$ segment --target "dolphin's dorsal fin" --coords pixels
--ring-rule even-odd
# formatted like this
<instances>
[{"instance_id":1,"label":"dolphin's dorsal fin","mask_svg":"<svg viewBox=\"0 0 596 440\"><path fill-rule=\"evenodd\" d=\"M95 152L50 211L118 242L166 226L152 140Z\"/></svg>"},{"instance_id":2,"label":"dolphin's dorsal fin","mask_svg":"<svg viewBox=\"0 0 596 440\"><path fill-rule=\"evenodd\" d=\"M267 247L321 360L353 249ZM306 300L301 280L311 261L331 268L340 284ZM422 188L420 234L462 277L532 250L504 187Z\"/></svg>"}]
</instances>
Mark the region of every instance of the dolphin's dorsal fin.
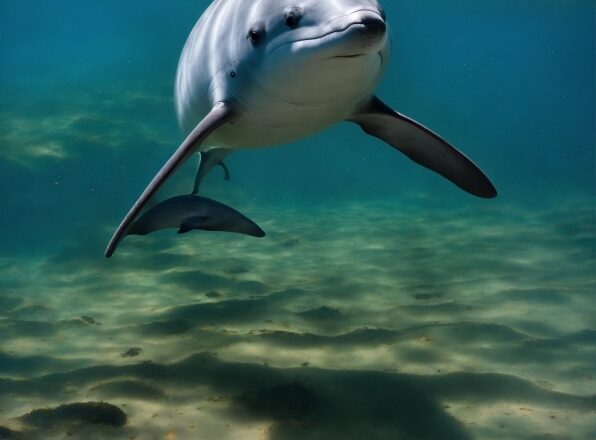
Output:
<instances>
[{"instance_id":1,"label":"dolphin's dorsal fin","mask_svg":"<svg viewBox=\"0 0 596 440\"><path fill-rule=\"evenodd\" d=\"M374 96L371 100L347 120L357 123L367 133L383 140L403 153L417 163L443 176L464 190L474 195L485 198L493 198L497 196L497 191L485 174L467 157L438 135L417 122L395 111L382 102L378 97Z\"/></svg>"},{"instance_id":2,"label":"dolphin's dorsal fin","mask_svg":"<svg viewBox=\"0 0 596 440\"><path fill-rule=\"evenodd\" d=\"M227 103L223 102L218 102L210 112L195 128L187 137L180 146L155 176L124 218L114 234L107 247L105 253L106 258L111 257L119 243L126 234L127 230L139 214L149 200L154 196L157 191L166 181L209 135L221 126L234 120L238 116L233 108Z\"/></svg>"}]
</instances>

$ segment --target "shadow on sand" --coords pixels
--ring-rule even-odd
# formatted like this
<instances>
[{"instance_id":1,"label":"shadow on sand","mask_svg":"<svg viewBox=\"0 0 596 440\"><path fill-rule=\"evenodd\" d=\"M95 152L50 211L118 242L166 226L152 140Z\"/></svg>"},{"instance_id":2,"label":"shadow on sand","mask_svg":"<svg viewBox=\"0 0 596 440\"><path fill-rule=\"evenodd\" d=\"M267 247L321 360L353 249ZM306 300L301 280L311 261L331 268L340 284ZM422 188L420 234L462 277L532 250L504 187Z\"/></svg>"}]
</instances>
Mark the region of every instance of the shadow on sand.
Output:
<instances>
[{"instance_id":1,"label":"shadow on sand","mask_svg":"<svg viewBox=\"0 0 596 440\"><path fill-rule=\"evenodd\" d=\"M518 377L499 374L483 374L461 373L433 376L422 376L366 371L347 371L306 368L283 369L254 364L224 362L211 353L199 353L172 364L141 363L125 366L98 366L27 380L1 380L0 395L3 400L18 396L33 396L57 399L69 389L87 390L87 395L93 397L139 397L155 399L173 399L177 389L201 386L228 401L230 414L239 420L249 418L270 422L269 440L346 438L355 440L365 438L378 440L399 439L423 440L428 439L463 440L471 439L464 426L450 416L441 403L445 399L452 401L464 400L472 405L512 401L518 404L536 404L549 407L567 408L582 412L594 409L594 396L584 397L548 391ZM43 414L37 413L36 423L25 435L38 438L34 426L44 426ZM47 413L52 419L53 426L59 426L56 413ZM67 429L72 433L78 426L70 420ZM20 419L28 425L29 415ZM136 421L131 417L130 422L133 429Z\"/></svg>"}]
</instances>

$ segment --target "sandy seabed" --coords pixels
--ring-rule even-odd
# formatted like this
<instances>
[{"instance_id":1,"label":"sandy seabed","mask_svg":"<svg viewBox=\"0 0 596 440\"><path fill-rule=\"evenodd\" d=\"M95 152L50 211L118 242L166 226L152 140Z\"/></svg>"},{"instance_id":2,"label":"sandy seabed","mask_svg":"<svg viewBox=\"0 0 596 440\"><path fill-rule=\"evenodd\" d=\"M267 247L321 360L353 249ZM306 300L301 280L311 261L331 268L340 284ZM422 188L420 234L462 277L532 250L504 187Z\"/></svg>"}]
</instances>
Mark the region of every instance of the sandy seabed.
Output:
<instances>
[{"instance_id":1,"label":"sandy seabed","mask_svg":"<svg viewBox=\"0 0 596 440\"><path fill-rule=\"evenodd\" d=\"M594 216L585 200L574 200L547 212L502 206L493 210L430 210L388 203L333 204L308 210L246 208L269 234L264 240L224 233L193 232L180 237L170 230L146 237L127 237L113 260L102 260L103 242L66 247L46 257L1 259L0 304L0 438L45 439L261 439L282 440L305 439L521 439L534 440L589 439L594 437L595 298L594 293Z\"/></svg>"}]
</instances>

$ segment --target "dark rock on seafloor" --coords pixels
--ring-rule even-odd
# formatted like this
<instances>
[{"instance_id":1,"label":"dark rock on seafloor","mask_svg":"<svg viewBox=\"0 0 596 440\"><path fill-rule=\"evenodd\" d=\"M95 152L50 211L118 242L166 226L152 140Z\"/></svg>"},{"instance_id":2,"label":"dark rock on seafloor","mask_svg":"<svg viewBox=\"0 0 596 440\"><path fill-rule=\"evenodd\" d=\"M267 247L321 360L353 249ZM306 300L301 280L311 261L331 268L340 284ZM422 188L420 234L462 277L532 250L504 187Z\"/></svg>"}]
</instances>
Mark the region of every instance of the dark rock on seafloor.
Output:
<instances>
[{"instance_id":1,"label":"dark rock on seafloor","mask_svg":"<svg viewBox=\"0 0 596 440\"><path fill-rule=\"evenodd\" d=\"M92 317L88 316L81 316L81 320L90 325L101 325L101 323L96 320Z\"/></svg>"},{"instance_id":2,"label":"dark rock on seafloor","mask_svg":"<svg viewBox=\"0 0 596 440\"><path fill-rule=\"evenodd\" d=\"M62 426L86 424L102 425L118 427L124 426L127 422L127 416L122 410L114 405L104 402L86 402L82 403L65 404L55 408L41 409L34 410L24 415L19 418L26 424L37 428L50 429Z\"/></svg>"},{"instance_id":3,"label":"dark rock on seafloor","mask_svg":"<svg viewBox=\"0 0 596 440\"><path fill-rule=\"evenodd\" d=\"M141 354L142 350L142 348L138 347L134 347L132 348L131 348L121 354L121 357L135 357Z\"/></svg>"},{"instance_id":4,"label":"dark rock on seafloor","mask_svg":"<svg viewBox=\"0 0 596 440\"><path fill-rule=\"evenodd\" d=\"M18 432L12 430L6 427L2 426L0 426L0 440L9 439L16 439L20 437Z\"/></svg>"}]
</instances>

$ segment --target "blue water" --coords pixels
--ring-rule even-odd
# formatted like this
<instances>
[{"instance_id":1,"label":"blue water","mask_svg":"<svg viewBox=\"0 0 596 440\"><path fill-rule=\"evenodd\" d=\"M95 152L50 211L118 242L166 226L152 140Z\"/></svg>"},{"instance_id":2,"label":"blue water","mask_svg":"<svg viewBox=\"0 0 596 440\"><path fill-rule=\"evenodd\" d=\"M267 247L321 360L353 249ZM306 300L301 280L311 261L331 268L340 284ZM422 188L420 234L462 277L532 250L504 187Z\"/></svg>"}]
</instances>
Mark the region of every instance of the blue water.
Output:
<instances>
[{"instance_id":1,"label":"blue water","mask_svg":"<svg viewBox=\"0 0 596 440\"><path fill-rule=\"evenodd\" d=\"M217 169L204 183L205 193L246 213L269 233L263 240L203 232L178 237L173 232L126 239L114 260L103 260L103 251L117 223L181 140L173 106L173 82L181 48L208 1L123 1L24 0L0 3L0 200L0 424L31 438L176 438L235 439L593 439L595 310L595 2L562 0L384 2L393 40L391 64L377 93L385 102L442 134L481 166L500 192L496 200L475 199L346 122L288 146L236 153L227 160L233 179L226 183ZM37 422L22 416L36 409L89 401L107 401L128 414L124 427L106 427L76 419ZM178 183L189 188L193 166L181 170ZM141 354L122 356L128 349L139 347Z\"/></svg>"}]
</instances>

